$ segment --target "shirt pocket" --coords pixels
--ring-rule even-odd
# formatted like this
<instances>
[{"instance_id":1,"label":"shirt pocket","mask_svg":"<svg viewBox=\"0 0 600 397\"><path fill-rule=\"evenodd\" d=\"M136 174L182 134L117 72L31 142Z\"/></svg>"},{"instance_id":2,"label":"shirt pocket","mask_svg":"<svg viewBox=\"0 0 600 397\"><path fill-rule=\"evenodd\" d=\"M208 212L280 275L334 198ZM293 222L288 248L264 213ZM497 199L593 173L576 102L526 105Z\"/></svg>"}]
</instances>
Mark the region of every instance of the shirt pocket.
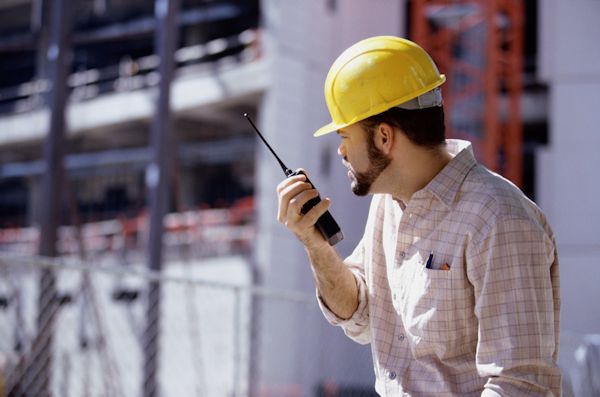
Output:
<instances>
[{"instance_id":1,"label":"shirt pocket","mask_svg":"<svg viewBox=\"0 0 600 397\"><path fill-rule=\"evenodd\" d=\"M452 323L454 294L452 277L454 273L449 270L428 269L425 267L429 252L419 252L403 263L401 312L406 330L416 345L425 342L436 344L445 344L454 338L457 334L451 329Z\"/></svg>"}]
</instances>

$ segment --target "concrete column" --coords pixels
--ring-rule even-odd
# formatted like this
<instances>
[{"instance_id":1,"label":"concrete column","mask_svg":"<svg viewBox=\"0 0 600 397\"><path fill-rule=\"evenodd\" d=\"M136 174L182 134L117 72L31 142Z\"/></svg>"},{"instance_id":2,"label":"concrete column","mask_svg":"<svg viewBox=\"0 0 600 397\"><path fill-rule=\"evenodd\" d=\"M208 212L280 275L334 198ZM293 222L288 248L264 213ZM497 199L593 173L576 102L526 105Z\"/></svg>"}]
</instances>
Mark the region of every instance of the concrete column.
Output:
<instances>
[{"instance_id":1,"label":"concrete column","mask_svg":"<svg viewBox=\"0 0 600 397\"><path fill-rule=\"evenodd\" d=\"M403 35L403 2L353 2L331 1L287 2L266 0L261 3L264 17L266 52L269 60L271 81L259 110L259 127L286 165L293 169L304 167L323 197L332 197L333 205L331 211L345 233L345 240L337 246L340 255L347 256L362 236L370 199L353 197L344 170L336 153L339 139L335 134L315 139L311 133L330 120L323 96L323 84L331 63L348 46L361 39L380 34ZM307 317L306 310L287 305L263 305L261 328L278 329L278 333L268 332L270 340L261 342L260 382L264 384L296 384L313 387L325 381L371 387L374 380L369 347L355 345L338 330L328 325L318 311L315 298L314 309ZM279 290L304 291L314 295L314 283L303 246L276 220L277 202L275 187L284 178L281 169L266 149L261 148L258 155L257 168L257 194L259 235L257 257L266 285Z\"/></svg>"},{"instance_id":2,"label":"concrete column","mask_svg":"<svg viewBox=\"0 0 600 397\"><path fill-rule=\"evenodd\" d=\"M562 329L567 332L583 333L600 332L600 310L590 310L590 303L600 301L600 291L597 287L600 283L600 210L598 206L600 158L596 153L600 143L597 116L600 99L600 47L597 42L600 32L597 17L600 13L600 1L576 0L570 1L550 0L539 2L540 33L539 38L539 56L540 78L549 85L549 147L539 156L537 193L539 203L548 216L556 234L561 262Z\"/></svg>"}]
</instances>

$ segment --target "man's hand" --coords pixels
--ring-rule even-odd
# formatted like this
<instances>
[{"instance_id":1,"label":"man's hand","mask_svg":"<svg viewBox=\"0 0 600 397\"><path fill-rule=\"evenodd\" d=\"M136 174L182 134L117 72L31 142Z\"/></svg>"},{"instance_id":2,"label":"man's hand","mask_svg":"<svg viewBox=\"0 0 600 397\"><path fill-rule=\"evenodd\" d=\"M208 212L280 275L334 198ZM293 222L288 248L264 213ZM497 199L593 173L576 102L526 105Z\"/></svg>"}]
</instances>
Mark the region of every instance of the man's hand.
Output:
<instances>
[{"instance_id":1,"label":"man's hand","mask_svg":"<svg viewBox=\"0 0 600 397\"><path fill-rule=\"evenodd\" d=\"M318 192L308 183L305 175L299 174L286 179L278 185L277 190L279 200L278 221L291 230L305 246L311 265L319 294L327 307L340 318L349 319L358 308L358 288L355 278L350 270L345 266L335 250L322 235L315 226L316 221L330 208L330 199L322 200L305 214L301 213L302 207L310 200L318 196Z\"/></svg>"},{"instance_id":2,"label":"man's hand","mask_svg":"<svg viewBox=\"0 0 600 397\"><path fill-rule=\"evenodd\" d=\"M327 242L320 232L315 228L315 224L321 215L322 215L330 208L330 200L326 199L322 200L309 211L305 214L301 213L302 206L310 200L318 196L318 191L309 184L305 175L300 174L288 178L283 181L277 186L277 190L279 202L278 213L278 221L284 225L297 236L298 239L308 248L315 247Z\"/></svg>"}]
</instances>

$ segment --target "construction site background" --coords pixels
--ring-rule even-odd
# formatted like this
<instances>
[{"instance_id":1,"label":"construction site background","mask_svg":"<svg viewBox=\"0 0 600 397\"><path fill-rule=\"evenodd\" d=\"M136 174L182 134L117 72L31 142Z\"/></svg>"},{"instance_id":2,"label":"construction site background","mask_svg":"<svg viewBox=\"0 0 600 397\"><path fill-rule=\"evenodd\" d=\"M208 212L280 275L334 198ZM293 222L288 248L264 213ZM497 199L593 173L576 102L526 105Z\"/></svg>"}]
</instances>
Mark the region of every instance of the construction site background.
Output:
<instances>
[{"instance_id":1,"label":"construction site background","mask_svg":"<svg viewBox=\"0 0 600 397\"><path fill-rule=\"evenodd\" d=\"M332 212L346 236L337 247L342 256L349 254L362 235L369 201L352 196L336 153L337 137L312 138L312 131L329 120L321 89L331 61L350 44L372 35L389 34L412 38L429 50L449 81L443 86L449 137L471 139L479 161L513 180L544 209L556 233L561 264L562 318L560 363L564 377L564 396L600 396L600 313L591 303L599 300L600 212L597 207L599 158L594 106L600 101L600 24L600 2L593 0L460 0L388 0L377 2L314 0L308 2L196 0L8 0L0 2L0 396L198 396L309 397L373 396L374 377L369 347L356 345L327 323L316 306L314 285L303 248L275 219L277 207L275 187L284 176L269 152L257 141L243 114L248 112L288 166L305 168L324 196L333 198Z\"/></svg>"}]
</instances>

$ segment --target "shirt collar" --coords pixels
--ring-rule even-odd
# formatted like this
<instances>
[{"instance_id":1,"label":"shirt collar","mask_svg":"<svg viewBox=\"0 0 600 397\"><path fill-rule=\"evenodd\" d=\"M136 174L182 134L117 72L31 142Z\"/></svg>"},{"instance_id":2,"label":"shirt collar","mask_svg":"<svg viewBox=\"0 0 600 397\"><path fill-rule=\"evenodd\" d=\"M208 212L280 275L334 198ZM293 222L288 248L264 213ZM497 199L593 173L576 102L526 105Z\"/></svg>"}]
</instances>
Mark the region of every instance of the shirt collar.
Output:
<instances>
[{"instance_id":1,"label":"shirt collar","mask_svg":"<svg viewBox=\"0 0 600 397\"><path fill-rule=\"evenodd\" d=\"M471 169L477 164L473 152L471 142L463 140L449 139L446 142L448 152L454 156L450 162L425 186L424 190L429 191L443 203L450 208L454 202L457 194L464 180Z\"/></svg>"}]
</instances>

